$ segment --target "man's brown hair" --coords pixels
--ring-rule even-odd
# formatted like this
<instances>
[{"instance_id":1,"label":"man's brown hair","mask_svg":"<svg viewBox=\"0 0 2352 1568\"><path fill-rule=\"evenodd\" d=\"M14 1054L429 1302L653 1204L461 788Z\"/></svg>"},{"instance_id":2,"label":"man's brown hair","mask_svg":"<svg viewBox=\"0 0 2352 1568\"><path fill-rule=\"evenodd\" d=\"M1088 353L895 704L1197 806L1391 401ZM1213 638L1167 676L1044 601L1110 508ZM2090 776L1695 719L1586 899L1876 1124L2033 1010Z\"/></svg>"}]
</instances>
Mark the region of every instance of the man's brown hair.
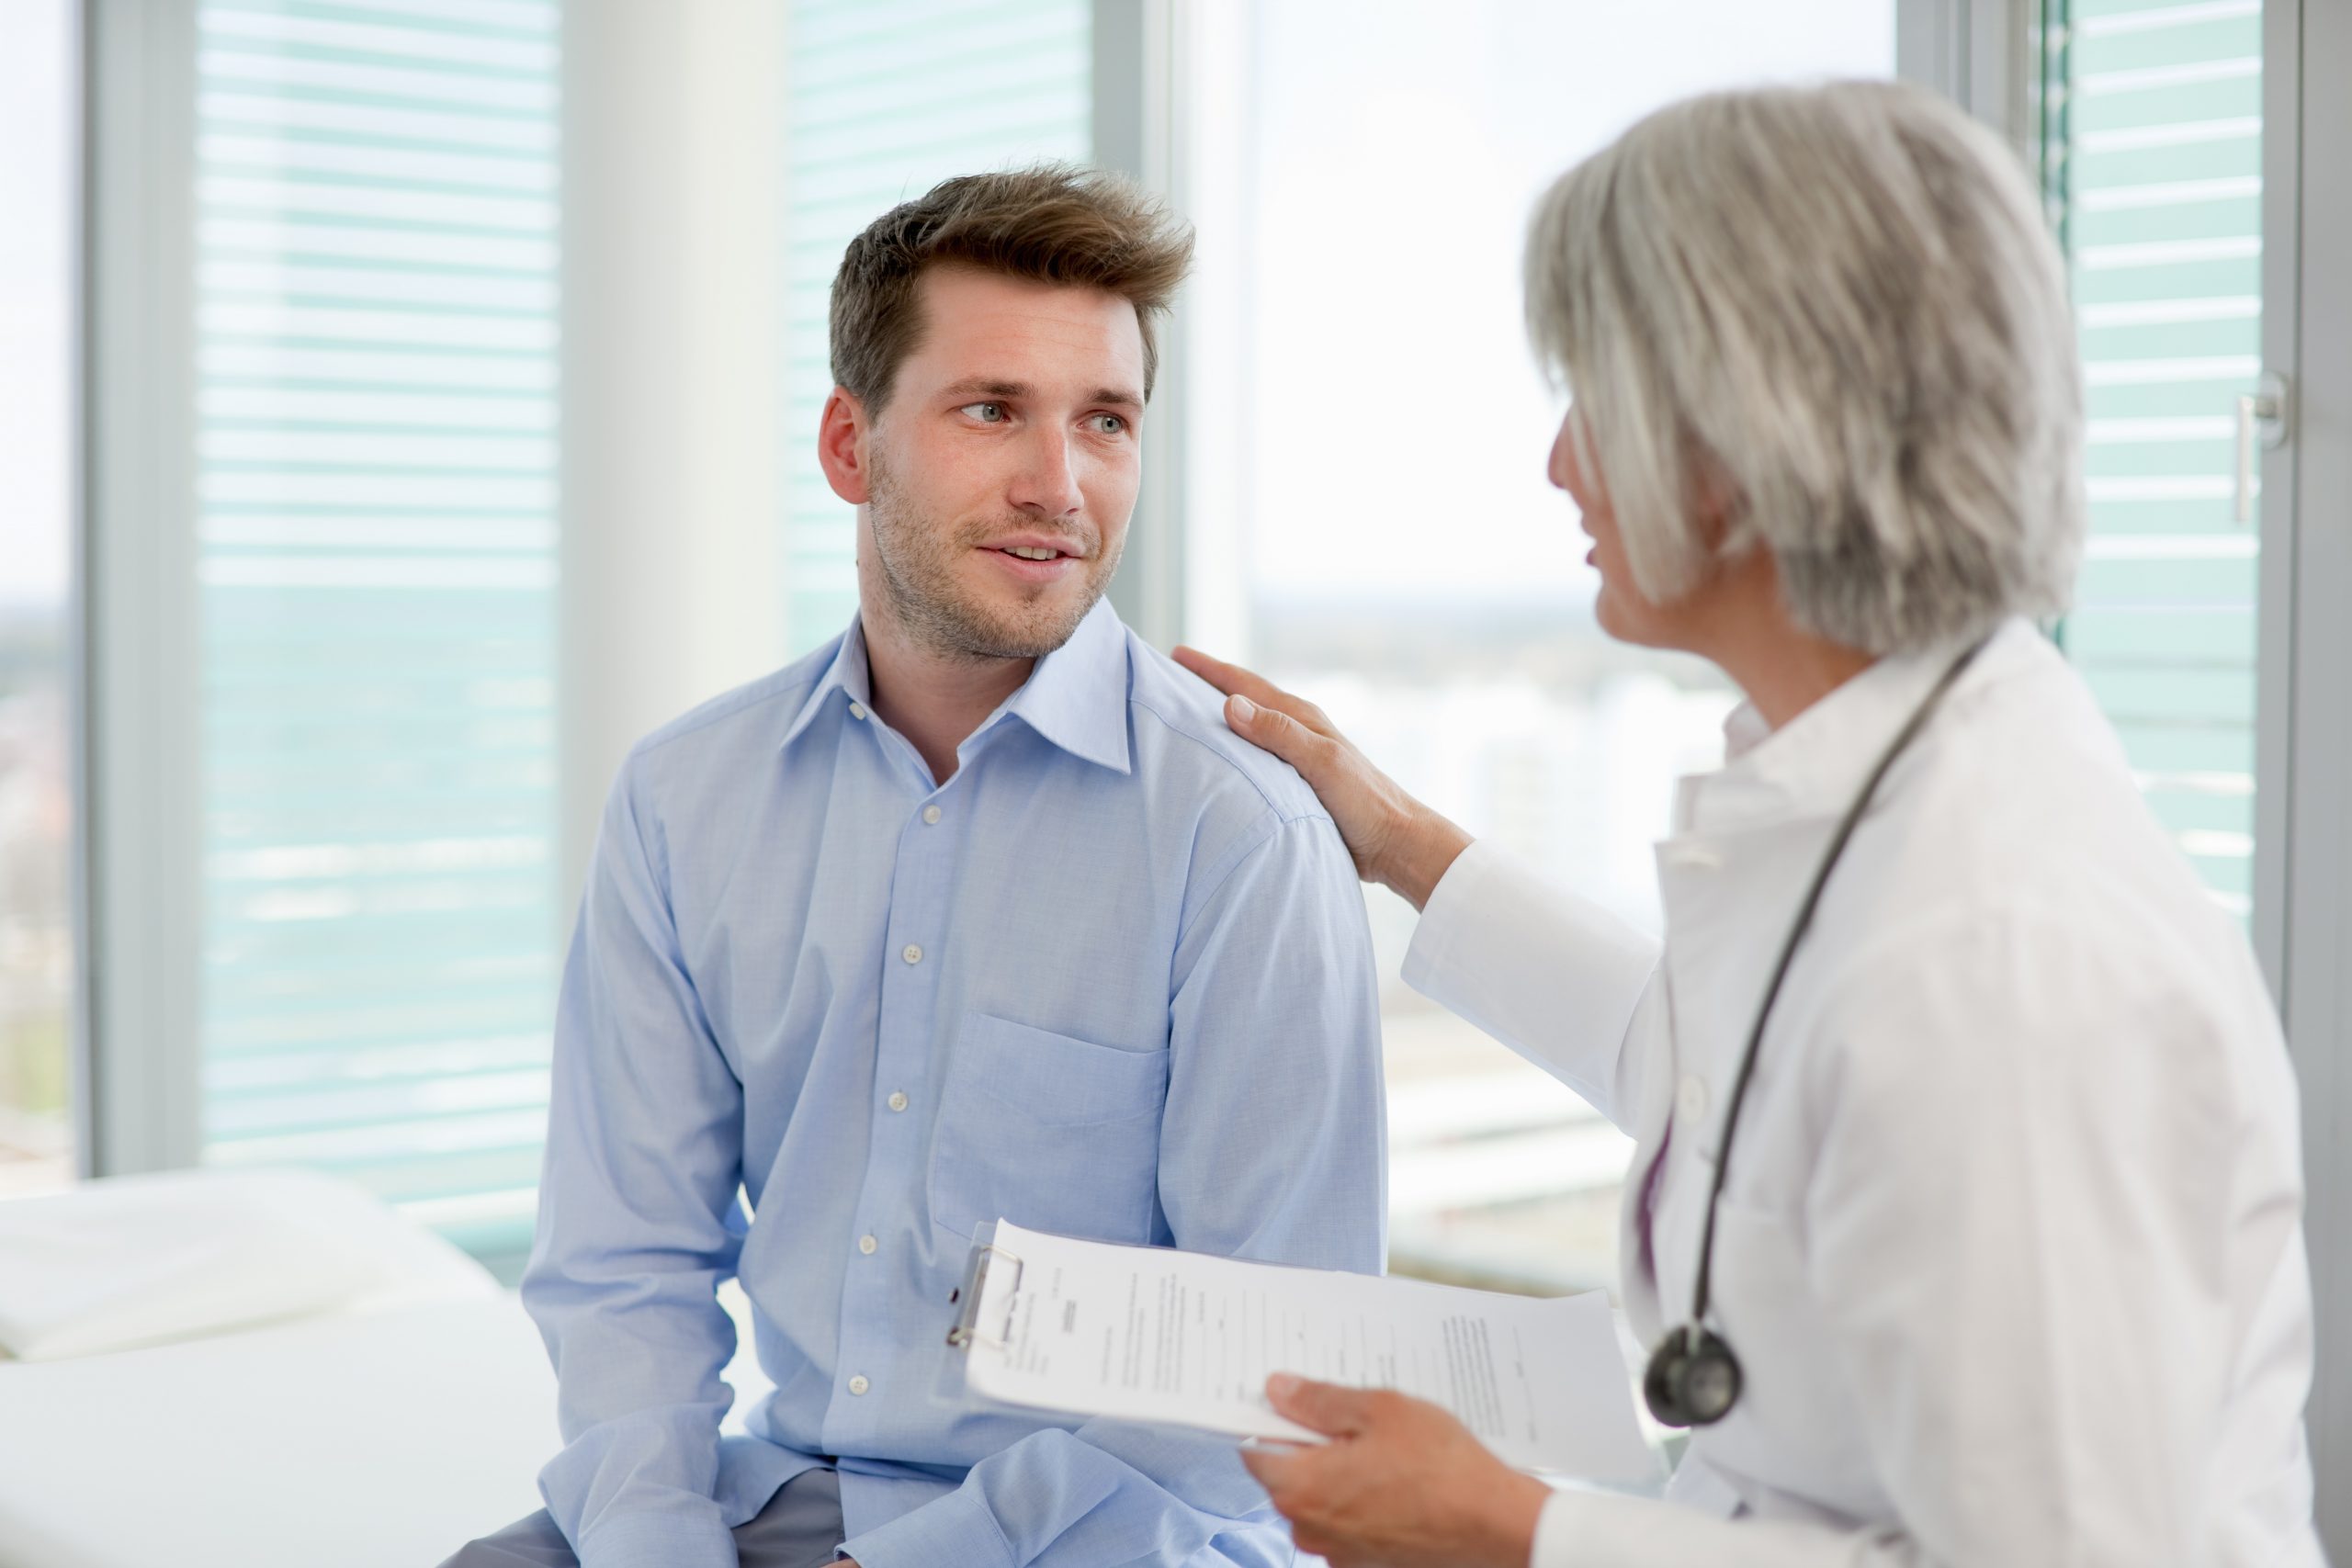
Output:
<instances>
[{"instance_id":1,"label":"man's brown hair","mask_svg":"<svg viewBox=\"0 0 2352 1568\"><path fill-rule=\"evenodd\" d=\"M1149 397L1157 368L1156 324L1189 268L1193 248L1191 230L1132 181L1101 171L1047 163L1027 168L954 177L883 215L850 243L834 280L830 312L831 365L836 382L877 414L889 396L898 368L914 349L923 328L918 282L930 267L959 266L1026 280L1100 289L1126 299L1136 309L1144 348L1146 398Z\"/></svg>"}]
</instances>

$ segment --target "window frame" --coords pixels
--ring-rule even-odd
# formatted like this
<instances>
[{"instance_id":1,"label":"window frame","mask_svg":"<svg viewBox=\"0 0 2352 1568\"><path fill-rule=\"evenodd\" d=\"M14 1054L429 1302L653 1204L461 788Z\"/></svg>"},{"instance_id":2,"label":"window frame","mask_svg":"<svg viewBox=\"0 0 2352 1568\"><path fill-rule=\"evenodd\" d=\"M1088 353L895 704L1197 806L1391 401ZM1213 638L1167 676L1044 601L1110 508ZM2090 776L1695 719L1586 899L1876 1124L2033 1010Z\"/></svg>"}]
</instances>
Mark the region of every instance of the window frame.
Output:
<instances>
[{"instance_id":1,"label":"window frame","mask_svg":"<svg viewBox=\"0 0 2352 1568\"><path fill-rule=\"evenodd\" d=\"M2001 133L2024 157L2031 154L2031 0L1896 0L1897 77L1939 90Z\"/></svg>"},{"instance_id":2,"label":"window frame","mask_svg":"<svg viewBox=\"0 0 2352 1568\"><path fill-rule=\"evenodd\" d=\"M1173 0L1091 0L1091 153L1097 165L1126 175L1183 211L1187 172L1182 165L1185 32ZM1163 649L1182 639L1185 624L1186 560L1184 474L1187 315L1181 297L1159 333L1159 358L1147 431L1147 456L1125 553L1108 595L1123 620L1148 642Z\"/></svg>"},{"instance_id":3,"label":"window frame","mask_svg":"<svg viewBox=\"0 0 2352 1568\"><path fill-rule=\"evenodd\" d=\"M2342 160L2304 160L2301 148L2352 146L2352 104L2341 93L2306 92L2305 83L2340 83L2352 73L2352 9L2296 0L2269 0L2265 8L2265 363L2287 380L2286 440L2263 458L2261 762L2282 782L2258 827L2274 847L2257 898L2274 907L2274 981L2300 1082L2306 1180L2305 1231L2318 1328L2317 1371L2306 1418L2315 1475L2323 1478L2352 1462L2352 1145L2343 1134L2352 1127L2352 976L2342 957L2352 951L2352 824L2343 807L2352 796L2352 719L2340 683L2352 666L2352 626L2339 610L2352 588L2352 368L2341 348L2352 336L2352 168ZM2315 1504L2321 1537L2335 1559L2352 1558L2352 1490L2321 1484Z\"/></svg>"},{"instance_id":4,"label":"window frame","mask_svg":"<svg viewBox=\"0 0 2352 1568\"><path fill-rule=\"evenodd\" d=\"M193 514L195 7L88 0L84 14L81 489L77 533L78 667L74 673L78 1012L74 1032L78 1169L87 1177L193 1166L200 1155L199 942L202 917L200 798L187 782L200 776L197 586Z\"/></svg>"}]
</instances>

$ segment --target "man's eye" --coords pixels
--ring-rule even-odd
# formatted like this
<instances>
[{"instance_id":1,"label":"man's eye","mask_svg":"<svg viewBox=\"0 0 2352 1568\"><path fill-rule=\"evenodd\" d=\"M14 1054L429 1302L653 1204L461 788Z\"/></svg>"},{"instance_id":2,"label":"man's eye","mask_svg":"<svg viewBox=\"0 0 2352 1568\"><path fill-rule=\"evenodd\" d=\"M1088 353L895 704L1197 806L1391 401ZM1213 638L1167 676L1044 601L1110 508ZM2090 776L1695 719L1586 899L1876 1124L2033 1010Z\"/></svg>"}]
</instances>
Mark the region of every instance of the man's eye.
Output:
<instances>
[{"instance_id":1,"label":"man's eye","mask_svg":"<svg viewBox=\"0 0 2352 1568\"><path fill-rule=\"evenodd\" d=\"M1105 413L1093 416L1099 434L1116 434L1125 432L1128 423L1123 417Z\"/></svg>"},{"instance_id":2,"label":"man's eye","mask_svg":"<svg viewBox=\"0 0 2352 1568\"><path fill-rule=\"evenodd\" d=\"M961 407L959 411L982 423L991 423L1001 422L1004 416L1001 404L995 402L977 402Z\"/></svg>"}]
</instances>

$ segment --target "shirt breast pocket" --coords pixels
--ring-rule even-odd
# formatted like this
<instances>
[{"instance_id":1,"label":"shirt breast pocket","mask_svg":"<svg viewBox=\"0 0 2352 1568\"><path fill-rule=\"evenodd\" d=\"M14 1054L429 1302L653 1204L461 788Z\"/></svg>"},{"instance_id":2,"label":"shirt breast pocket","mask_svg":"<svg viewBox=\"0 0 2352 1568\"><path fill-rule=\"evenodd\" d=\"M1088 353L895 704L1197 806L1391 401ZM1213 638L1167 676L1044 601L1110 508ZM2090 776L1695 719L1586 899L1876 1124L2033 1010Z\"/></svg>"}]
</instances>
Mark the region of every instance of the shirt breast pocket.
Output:
<instances>
[{"instance_id":1,"label":"shirt breast pocket","mask_svg":"<svg viewBox=\"0 0 2352 1568\"><path fill-rule=\"evenodd\" d=\"M1031 1229L1102 1241L1139 1244L1149 1239L1155 1196L1160 1123L1169 1075L1167 1052L1122 1050L977 1013L968 1020L951 1054L934 1133L927 1194L933 1223L967 1243L980 1224L1003 1218Z\"/></svg>"}]
</instances>

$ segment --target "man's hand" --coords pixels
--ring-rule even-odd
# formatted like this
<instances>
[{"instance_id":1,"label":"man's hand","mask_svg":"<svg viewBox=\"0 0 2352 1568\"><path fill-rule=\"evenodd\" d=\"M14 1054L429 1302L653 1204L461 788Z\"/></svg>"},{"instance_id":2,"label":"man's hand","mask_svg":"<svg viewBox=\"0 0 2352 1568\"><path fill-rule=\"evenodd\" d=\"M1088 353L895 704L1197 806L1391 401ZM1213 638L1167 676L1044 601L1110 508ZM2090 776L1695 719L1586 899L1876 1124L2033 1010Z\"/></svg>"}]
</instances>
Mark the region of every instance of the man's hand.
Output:
<instances>
[{"instance_id":1,"label":"man's hand","mask_svg":"<svg viewBox=\"0 0 2352 1568\"><path fill-rule=\"evenodd\" d=\"M1457 1420L1436 1405L1392 1392L1351 1390L1278 1374L1268 1381L1268 1394L1280 1415L1333 1439L1322 1448L1284 1445L1244 1450L1244 1461L1291 1522L1297 1549L1327 1557L1338 1568L1526 1568L1548 1489L1500 1463Z\"/></svg>"}]
</instances>

